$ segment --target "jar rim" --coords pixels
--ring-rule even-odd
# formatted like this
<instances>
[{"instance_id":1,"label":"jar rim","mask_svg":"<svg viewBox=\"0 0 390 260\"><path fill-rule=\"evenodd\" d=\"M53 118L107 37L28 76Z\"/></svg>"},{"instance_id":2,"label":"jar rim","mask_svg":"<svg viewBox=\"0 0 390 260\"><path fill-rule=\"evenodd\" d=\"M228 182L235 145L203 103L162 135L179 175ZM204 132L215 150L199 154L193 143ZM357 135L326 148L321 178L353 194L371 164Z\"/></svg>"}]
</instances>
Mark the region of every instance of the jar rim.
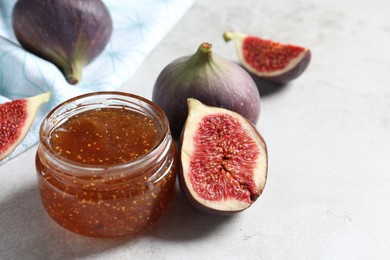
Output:
<instances>
[{"instance_id":1,"label":"jar rim","mask_svg":"<svg viewBox=\"0 0 390 260\"><path fill-rule=\"evenodd\" d=\"M95 173L100 172L108 173L113 172L117 173L130 168L136 170L150 163L150 158L157 156L159 152L164 152L170 146L172 139L170 135L169 122L167 117L163 110L157 105L151 101L143 97L129 93L117 91L98 91L84 94L71 98L61 103L51 110L42 122L40 128L39 133L40 143L44 149L50 154L49 158L56 161L56 162L81 172L85 171L88 172L94 171ZM103 100L115 100L125 102L131 102L132 99L139 107L139 111L147 108L154 113L155 120L161 131L158 142L146 153L133 160L121 163L105 165L93 164L86 164L74 161L58 154L48 141L47 127L50 120L54 120L57 113L61 112L61 109L65 109L67 106L76 105L76 107L80 106L83 103L76 104L77 101L87 100L94 97L99 97ZM72 111L71 106L63 112ZM101 102L96 104L108 105L108 104ZM152 116L150 113L148 116Z\"/></svg>"}]
</instances>

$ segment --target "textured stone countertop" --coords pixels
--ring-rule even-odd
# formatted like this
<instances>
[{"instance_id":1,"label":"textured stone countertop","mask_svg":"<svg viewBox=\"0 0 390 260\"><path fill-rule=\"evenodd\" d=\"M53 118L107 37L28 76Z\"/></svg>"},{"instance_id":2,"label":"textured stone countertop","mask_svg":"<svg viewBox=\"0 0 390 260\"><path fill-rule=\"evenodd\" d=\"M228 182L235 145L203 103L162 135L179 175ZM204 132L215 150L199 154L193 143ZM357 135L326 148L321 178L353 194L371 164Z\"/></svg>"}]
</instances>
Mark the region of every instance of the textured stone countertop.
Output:
<instances>
[{"instance_id":1,"label":"textured stone countertop","mask_svg":"<svg viewBox=\"0 0 390 260\"><path fill-rule=\"evenodd\" d=\"M390 6L386 0L360 1L312 0L270 1L254 0L232 1L221 0L215 1L199 0L151 54L122 90L150 98L155 79L163 67L176 58L193 53L201 42L206 41L213 43L215 53L237 62L234 44L223 42L222 31L232 29L310 47L312 52L312 60L307 70L300 78L280 88L267 84L259 84L262 100L261 118L257 126L267 143L269 152L269 177L264 193L250 209L231 217L218 217L203 214L190 207L178 191L170 211L154 226L136 239L95 239L82 237L66 231L53 222L45 213L40 201L35 178L34 161L36 146L0 167L0 259L390 259L390 55Z\"/></svg>"}]
</instances>

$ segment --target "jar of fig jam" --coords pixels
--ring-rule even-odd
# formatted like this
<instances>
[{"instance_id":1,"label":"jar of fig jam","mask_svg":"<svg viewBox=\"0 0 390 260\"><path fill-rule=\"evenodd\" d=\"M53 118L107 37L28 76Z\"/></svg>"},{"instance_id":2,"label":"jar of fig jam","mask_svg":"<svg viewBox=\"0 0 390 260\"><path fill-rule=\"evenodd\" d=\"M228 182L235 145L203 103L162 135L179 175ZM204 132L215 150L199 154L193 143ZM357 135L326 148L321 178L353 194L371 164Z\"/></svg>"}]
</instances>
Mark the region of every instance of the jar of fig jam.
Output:
<instances>
[{"instance_id":1,"label":"jar of fig jam","mask_svg":"<svg viewBox=\"0 0 390 260\"><path fill-rule=\"evenodd\" d=\"M36 157L36 165L40 194L44 207L51 218L64 228L79 234L96 237L114 237L135 234L152 224L165 213L173 198L176 172L176 155L175 146L170 134L168 119L161 109L149 100L130 94L118 92L97 92L76 97L61 104L51 111L42 123L40 130L40 142Z\"/></svg>"}]
</instances>

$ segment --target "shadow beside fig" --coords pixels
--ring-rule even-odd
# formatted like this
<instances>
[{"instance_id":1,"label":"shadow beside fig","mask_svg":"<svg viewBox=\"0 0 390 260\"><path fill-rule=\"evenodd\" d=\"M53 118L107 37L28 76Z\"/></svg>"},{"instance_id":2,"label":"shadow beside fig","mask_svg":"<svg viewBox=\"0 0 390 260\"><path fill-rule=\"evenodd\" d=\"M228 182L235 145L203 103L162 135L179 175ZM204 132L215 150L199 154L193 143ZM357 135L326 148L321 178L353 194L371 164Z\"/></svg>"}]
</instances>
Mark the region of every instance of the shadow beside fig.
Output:
<instances>
[{"instance_id":1,"label":"shadow beside fig","mask_svg":"<svg viewBox=\"0 0 390 260\"><path fill-rule=\"evenodd\" d=\"M196 240L212 234L225 225L227 225L234 219L235 215L218 216L199 211L188 203L177 186L175 197L169 211L150 229L146 232L149 236L163 240L174 241L181 241Z\"/></svg>"},{"instance_id":2,"label":"shadow beside fig","mask_svg":"<svg viewBox=\"0 0 390 260\"><path fill-rule=\"evenodd\" d=\"M40 200L38 189L35 185L31 186L19 191L0 202L0 242L3 248L0 252L0 259L70 259L81 258L107 251L120 247L136 247L138 243L148 237L171 241L195 240L204 236L210 235L217 229L228 223L232 220L233 216L224 216L222 217L210 215L196 210L187 202L177 188L173 203L166 214L158 221L148 229L134 237L130 236L118 238L94 238L78 235L66 230L53 221L47 214L44 209Z\"/></svg>"},{"instance_id":3,"label":"shadow beside fig","mask_svg":"<svg viewBox=\"0 0 390 260\"><path fill-rule=\"evenodd\" d=\"M70 232L57 225L46 213L41 203L37 186L31 186L23 190L19 191L10 197L0 203L0 241L2 248L0 251L0 259L72 259L86 257L92 254L97 254L126 243L129 244L129 239L102 239L85 237Z\"/></svg>"},{"instance_id":4,"label":"shadow beside fig","mask_svg":"<svg viewBox=\"0 0 390 260\"><path fill-rule=\"evenodd\" d=\"M260 96L263 97L274 94L281 91L282 90L289 84L287 83L278 83L269 81L261 78L249 71L244 67L240 64L237 64L242 68L249 74L256 84L258 89L260 93Z\"/></svg>"},{"instance_id":5,"label":"shadow beside fig","mask_svg":"<svg viewBox=\"0 0 390 260\"><path fill-rule=\"evenodd\" d=\"M282 83L276 83L264 80L252 74L250 74L251 76L254 80L259 90L261 97L263 97L274 94L283 90L288 84Z\"/></svg>"}]
</instances>

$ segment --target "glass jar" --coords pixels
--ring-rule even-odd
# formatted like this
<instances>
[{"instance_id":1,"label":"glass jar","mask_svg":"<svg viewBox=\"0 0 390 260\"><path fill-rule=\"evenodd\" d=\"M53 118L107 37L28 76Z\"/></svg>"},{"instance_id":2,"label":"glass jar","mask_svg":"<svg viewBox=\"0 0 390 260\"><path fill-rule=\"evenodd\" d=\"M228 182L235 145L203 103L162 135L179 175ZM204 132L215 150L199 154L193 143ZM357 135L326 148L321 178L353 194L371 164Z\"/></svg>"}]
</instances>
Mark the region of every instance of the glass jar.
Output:
<instances>
[{"instance_id":1,"label":"glass jar","mask_svg":"<svg viewBox=\"0 0 390 260\"><path fill-rule=\"evenodd\" d=\"M117 92L96 92L73 98L59 105L50 112L42 123L40 130L40 141L36 156L36 167L40 194L43 205L50 217L63 227L78 234L96 237L114 237L135 234L149 226L164 214L171 202L174 194L176 173L176 154L175 145L171 137L168 120L165 114L157 105L146 99L132 94ZM129 161L101 164L74 160L64 156L52 142L54 131L68 132L60 128L66 123L84 112L92 111L97 115L106 108L117 109L126 112L138 113L146 118L156 126L155 144L138 157ZM65 137L64 150L68 140L70 146L72 138ZM103 123L100 119L92 123L98 126ZM112 138L123 138L116 133ZM132 129L131 123L127 128ZM91 152L88 156L93 157Z\"/></svg>"}]
</instances>

